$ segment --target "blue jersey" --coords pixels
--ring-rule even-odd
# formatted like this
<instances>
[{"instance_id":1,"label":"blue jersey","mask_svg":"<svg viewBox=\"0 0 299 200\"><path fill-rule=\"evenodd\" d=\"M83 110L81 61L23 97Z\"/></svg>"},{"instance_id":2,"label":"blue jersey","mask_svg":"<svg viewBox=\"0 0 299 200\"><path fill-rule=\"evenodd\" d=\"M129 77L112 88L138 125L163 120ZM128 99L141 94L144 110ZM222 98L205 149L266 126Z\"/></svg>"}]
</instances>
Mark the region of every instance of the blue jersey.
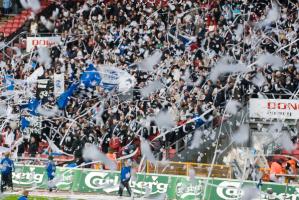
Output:
<instances>
[{"instance_id":1,"label":"blue jersey","mask_svg":"<svg viewBox=\"0 0 299 200\"><path fill-rule=\"evenodd\" d=\"M121 171L121 176L120 174L121 181L129 181L131 177L131 167L123 167Z\"/></svg>"},{"instance_id":2,"label":"blue jersey","mask_svg":"<svg viewBox=\"0 0 299 200\"><path fill-rule=\"evenodd\" d=\"M47 174L49 179L53 179L55 174L56 168L56 167L53 161L49 161L47 164L46 168Z\"/></svg>"},{"instance_id":3,"label":"blue jersey","mask_svg":"<svg viewBox=\"0 0 299 200\"><path fill-rule=\"evenodd\" d=\"M10 8L11 8L12 4L11 0L3 0L3 8L7 9Z\"/></svg>"},{"instance_id":4,"label":"blue jersey","mask_svg":"<svg viewBox=\"0 0 299 200\"><path fill-rule=\"evenodd\" d=\"M17 199L19 200L27 200L29 199L25 196L22 196Z\"/></svg>"},{"instance_id":5,"label":"blue jersey","mask_svg":"<svg viewBox=\"0 0 299 200\"><path fill-rule=\"evenodd\" d=\"M14 163L11 159L7 158L5 158L1 160L2 169L1 172L3 175L7 175L11 173L12 173L12 172L14 169Z\"/></svg>"}]
</instances>

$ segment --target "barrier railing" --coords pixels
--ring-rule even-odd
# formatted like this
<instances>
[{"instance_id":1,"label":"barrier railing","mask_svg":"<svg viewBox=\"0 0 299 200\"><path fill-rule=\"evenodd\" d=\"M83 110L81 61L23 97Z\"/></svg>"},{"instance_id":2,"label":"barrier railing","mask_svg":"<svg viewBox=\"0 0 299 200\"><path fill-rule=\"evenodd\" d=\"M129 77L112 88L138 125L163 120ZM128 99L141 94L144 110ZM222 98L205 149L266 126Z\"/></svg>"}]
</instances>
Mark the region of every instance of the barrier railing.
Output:
<instances>
[{"instance_id":1,"label":"barrier railing","mask_svg":"<svg viewBox=\"0 0 299 200\"><path fill-rule=\"evenodd\" d=\"M193 175L204 177L208 176L209 172L209 170L212 170L211 177L224 178L231 178L232 171L230 166L222 165L213 165L213 169L211 164L198 163L180 162L158 162L154 165L147 161L146 172L149 173L164 174L179 175L183 175L188 176L190 172L190 170L194 170L195 174Z\"/></svg>"},{"instance_id":2,"label":"barrier railing","mask_svg":"<svg viewBox=\"0 0 299 200\"><path fill-rule=\"evenodd\" d=\"M15 161L18 164L30 164L41 165L45 165L48 161L48 156L44 157L17 157ZM74 158L69 156L68 157L64 156L63 157L59 156L57 158L56 156L54 160L58 165L69 162L74 160Z\"/></svg>"},{"instance_id":3,"label":"barrier railing","mask_svg":"<svg viewBox=\"0 0 299 200\"><path fill-rule=\"evenodd\" d=\"M199 199L203 200L242 199L242 189L248 187L256 188L257 182L252 181L241 181L230 179L211 178L207 179L202 177L195 177L191 179L186 176L163 175L155 174L150 174L136 173L129 183L135 197L142 197L150 199L187 200L192 200ZM58 167L56 173L56 177L55 181L56 185L60 191L101 194L110 196L117 195L119 189L120 177L119 172L104 171L98 170L74 169L62 168ZM34 189L47 189L48 185L48 181L47 174L44 167L26 165L28 166L16 166L16 170L13 174L13 179L14 187ZM258 195L259 199L287 199L291 200L299 199L298 189L297 185L287 184L280 184L263 182L257 193L252 195ZM206 193L204 191L205 185L207 186ZM129 195L125 192L125 196Z\"/></svg>"},{"instance_id":4,"label":"barrier railing","mask_svg":"<svg viewBox=\"0 0 299 200\"><path fill-rule=\"evenodd\" d=\"M196 176L206 177L211 169L211 164L200 163L180 162L176 162L166 161L168 162L157 161L157 163L153 164L148 161L146 163L146 174L154 173L158 174L177 175L181 175L188 176L190 171L190 170L194 170ZM20 157L16 159L16 165L40 165L44 166L48 162L48 158L36 157ZM231 167L224 165L214 165L212 171L211 177L224 178L232 178L231 174ZM57 164L61 166L69 162L73 161L72 157L65 158L63 157L57 157L53 159ZM101 162L92 164L92 169L100 170L104 169L108 170L107 166L104 166ZM120 171L123 165L122 161L117 161L117 170Z\"/></svg>"}]
</instances>

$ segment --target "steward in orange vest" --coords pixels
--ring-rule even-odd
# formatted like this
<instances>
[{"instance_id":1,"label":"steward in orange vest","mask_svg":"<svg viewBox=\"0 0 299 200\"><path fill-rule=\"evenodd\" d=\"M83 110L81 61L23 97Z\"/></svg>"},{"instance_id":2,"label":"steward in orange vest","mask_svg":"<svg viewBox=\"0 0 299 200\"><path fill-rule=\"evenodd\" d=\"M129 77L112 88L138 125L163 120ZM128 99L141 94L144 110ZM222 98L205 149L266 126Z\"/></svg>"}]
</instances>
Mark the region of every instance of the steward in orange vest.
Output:
<instances>
[{"instance_id":1,"label":"steward in orange vest","mask_svg":"<svg viewBox=\"0 0 299 200\"><path fill-rule=\"evenodd\" d=\"M282 166L283 161L281 160L277 160L279 161L273 161L270 168L270 181L277 182L283 182L282 178L281 180L280 178L283 173L284 175L284 170Z\"/></svg>"},{"instance_id":2,"label":"steward in orange vest","mask_svg":"<svg viewBox=\"0 0 299 200\"><path fill-rule=\"evenodd\" d=\"M297 170L298 166L297 162L293 159L289 158L289 159L286 164L286 169L289 173L290 174L297 175Z\"/></svg>"}]
</instances>

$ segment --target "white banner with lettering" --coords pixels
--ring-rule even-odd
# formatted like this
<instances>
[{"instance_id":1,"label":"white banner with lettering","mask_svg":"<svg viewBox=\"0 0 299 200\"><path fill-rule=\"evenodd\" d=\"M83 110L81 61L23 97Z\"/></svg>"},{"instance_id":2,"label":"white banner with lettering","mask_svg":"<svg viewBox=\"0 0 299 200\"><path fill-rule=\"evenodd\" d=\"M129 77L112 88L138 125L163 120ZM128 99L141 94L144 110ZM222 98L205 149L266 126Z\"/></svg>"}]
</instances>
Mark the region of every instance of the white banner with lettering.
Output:
<instances>
[{"instance_id":1,"label":"white banner with lettering","mask_svg":"<svg viewBox=\"0 0 299 200\"><path fill-rule=\"evenodd\" d=\"M27 37L26 40L26 51L29 52L35 47L49 47L57 45L61 43L61 38L60 36L56 36L54 37Z\"/></svg>"},{"instance_id":2,"label":"white banner with lettering","mask_svg":"<svg viewBox=\"0 0 299 200\"><path fill-rule=\"evenodd\" d=\"M54 74L54 93L55 97L57 97L61 95L64 91L65 87L64 89L64 73L60 74Z\"/></svg>"},{"instance_id":3,"label":"white banner with lettering","mask_svg":"<svg viewBox=\"0 0 299 200\"><path fill-rule=\"evenodd\" d=\"M250 99L249 104L249 114L250 118L254 118L273 119L299 119L299 100L291 99Z\"/></svg>"}]
</instances>

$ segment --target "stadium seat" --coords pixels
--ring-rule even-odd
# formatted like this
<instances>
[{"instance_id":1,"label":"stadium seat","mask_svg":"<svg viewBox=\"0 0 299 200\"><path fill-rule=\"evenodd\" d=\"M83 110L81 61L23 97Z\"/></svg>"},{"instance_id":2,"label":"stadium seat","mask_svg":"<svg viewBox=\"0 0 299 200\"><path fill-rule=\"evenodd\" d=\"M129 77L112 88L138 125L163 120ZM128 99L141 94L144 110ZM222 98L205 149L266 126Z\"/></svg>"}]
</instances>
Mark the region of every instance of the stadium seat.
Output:
<instances>
[{"instance_id":1,"label":"stadium seat","mask_svg":"<svg viewBox=\"0 0 299 200\"><path fill-rule=\"evenodd\" d=\"M13 24L11 23L6 23L5 25L5 29L11 29L13 26Z\"/></svg>"},{"instance_id":2,"label":"stadium seat","mask_svg":"<svg viewBox=\"0 0 299 200\"><path fill-rule=\"evenodd\" d=\"M16 28L16 29L20 28L21 24L19 23L14 23L12 27L12 28Z\"/></svg>"},{"instance_id":3,"label":"stadium seat","mask_svg":"<svg viewBox=\"0 0 299 200\"><path fill-rule=\"evenodd\" d=\"M291 154L292 153L286 150L282 150L281 154L288 155L289 155Z\"/></svg>"},{"instance_id":4,"label":"stadium seat","mask_svg":"<svg viewBox=\"0 0 299 200\"><path fill-rule=\"evenodd\" d=\"M5 37L6 36L9 36L11 32L10 29L10 28L5 27L3 32L4 32Z\"/></svg>"},{"instance_id":5,"label":"stadium seat","mask_svg":"<svg viewBox=\"0 0 299 200\"><path fill-rule=\"evenodd\" d=\"M10 33L12 33L16 32L18 28L12 27L12 30L11 28Z\"/></svg>"},{"instance_id":6,"label":"stadium seat","mask_svg":"<svg viewBox=\"0 0 299 200\"><path fill-rule=\"evenodd\" d=\"M295 150L294 150L290 153L293 155L298 155L299 157L299 150L297 149Z\"/></svg>"},{"instance_id":7,"label":"stadium seat","mask_svg":"<svg viewBox=\"0 0 299 200\"><path fill-rule=\"evenodd\" d=\"M31 11L29 10L24 10L20 13L22 17L23 16L26 15L26 16L31 14Z\"/></svg>"}]
</instances>

